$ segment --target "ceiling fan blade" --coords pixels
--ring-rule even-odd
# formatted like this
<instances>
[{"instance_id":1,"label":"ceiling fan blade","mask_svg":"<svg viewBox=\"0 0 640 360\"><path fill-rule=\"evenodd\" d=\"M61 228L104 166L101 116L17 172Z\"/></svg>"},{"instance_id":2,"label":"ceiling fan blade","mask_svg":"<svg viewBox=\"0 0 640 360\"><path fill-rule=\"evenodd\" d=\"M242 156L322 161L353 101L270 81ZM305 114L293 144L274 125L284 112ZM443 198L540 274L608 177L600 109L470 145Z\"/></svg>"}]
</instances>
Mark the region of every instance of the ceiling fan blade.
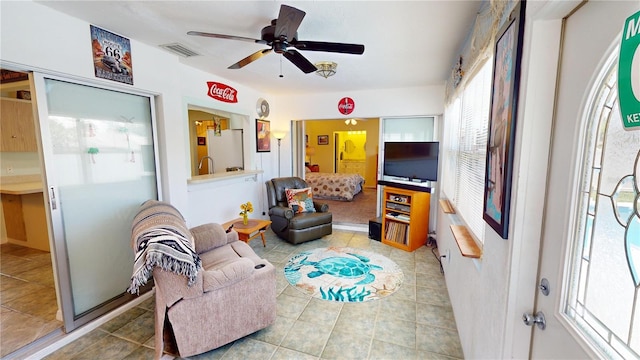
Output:
<instances>
[{"instance_id":1,"label":"ceiling fan blade","mask_svg":"<svg viewBox=\"0 0 640 360\"><path fill-rule=\"evenodd\" d=\"M244 37L221 34L210 33L194 31L190 31L186 34L190 35L207 37L233 40L237 40L255 43L263 44L268 45L267 41L263 40Z\"/></svg>"},{"instance_id":2,"label":"ceiling fan blade","mask_svg":"<svg viewBox=\"0 0 640 360\"><path fill-rule=\"evenodd\" d=\"M263 49L265 50L260 50L239 61L236 63L228 67L228 69L239 69L257 60L265 55L266 55L272 51L271 49Z\"/></svg>"},{"instance_id":3,"label":"ceiling fan blade","mask_svg":"<svg viewBox=\"0 0 640 360\"><path fill-rule=\"evenodd\" d=\"M289 44L300 50L309 51L316 51L331 52L340 53L355 54L360 55L364 53L364 45L358 44L350 44L329 42L307 41L293 41Z\"/></svg>"},{"instance_id":4,"label":"ceiling fan blade","mask_svg":"<svg viewBox=\"0 0 640 360\"><path fill-rule=\"evenodd\" d=\"M287 40L292 40L295 36L298 29L306 13L300 10L283 4L281 6L278 18L276 22L276 26L274 36L277 40L282 35L286 36Z\"/></svg>"},{"instance_id":5,"label":"ceiling fan blade","mask_svg":"<svg viewBox=\"0 0 640 360\"><path fill-rule=\"evenodd\" d=\"M309 73L317 71L317 67L308 60L301 54L295 50L288 50L285 52L283 52L283 56L289 60L301 70L305 73Z\"/></svg>"}]
</instances>

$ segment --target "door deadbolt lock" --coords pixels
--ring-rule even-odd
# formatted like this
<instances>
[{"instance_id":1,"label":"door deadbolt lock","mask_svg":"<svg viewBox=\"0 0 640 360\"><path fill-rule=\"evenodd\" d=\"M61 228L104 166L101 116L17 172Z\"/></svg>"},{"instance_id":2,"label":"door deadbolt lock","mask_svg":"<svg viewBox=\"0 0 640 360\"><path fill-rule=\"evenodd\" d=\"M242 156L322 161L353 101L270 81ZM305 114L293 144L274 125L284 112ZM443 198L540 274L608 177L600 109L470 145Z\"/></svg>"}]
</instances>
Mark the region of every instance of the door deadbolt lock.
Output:
<instances>
[{"instance_id":1,"label":"door deadbolt lock","mask_svg":"<svg viewBox=\"0 0 640 360\"><path fill-rule=\"evenodd\" d=\"M549 281L545 278L543 278L540 283L539 288L539 289L543 295L548 296L550 292L550 286Z\"/></svg>"},{"instance_id":2,"label":"door deadbolt lock","mask_svg":"<svg viewBox=\"0 0 640 360\"><path fill-rule=\"evenodd\" d=\"M535 314L535 316L529 313L524 313L522 317L524 324L528 326L532 326L535 324L540 330L544 330L546 327L546 320L544 314L540 311Z\"/></svg>"}]
</instances>

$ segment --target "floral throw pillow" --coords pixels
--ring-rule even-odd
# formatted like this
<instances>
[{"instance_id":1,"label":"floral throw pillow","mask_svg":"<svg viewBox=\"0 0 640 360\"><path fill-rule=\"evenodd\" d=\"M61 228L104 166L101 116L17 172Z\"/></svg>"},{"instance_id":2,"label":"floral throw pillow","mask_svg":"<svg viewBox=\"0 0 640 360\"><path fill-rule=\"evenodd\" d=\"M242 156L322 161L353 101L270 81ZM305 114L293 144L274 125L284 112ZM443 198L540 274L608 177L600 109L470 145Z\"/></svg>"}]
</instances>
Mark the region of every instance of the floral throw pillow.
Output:
<instances>
[{"instance_id":1,"label":"floral throw pillow","mask_svg":"<svg viewBox=\"0 0 640 360\"><path fill-rule=\"evenodd\" d=\"M314 207L313 202L312 192L310 187L306 188L300 189L285 189L287 200L288 207L292 209L295 213L316 212Z\"/></svg>"}]
</instances>

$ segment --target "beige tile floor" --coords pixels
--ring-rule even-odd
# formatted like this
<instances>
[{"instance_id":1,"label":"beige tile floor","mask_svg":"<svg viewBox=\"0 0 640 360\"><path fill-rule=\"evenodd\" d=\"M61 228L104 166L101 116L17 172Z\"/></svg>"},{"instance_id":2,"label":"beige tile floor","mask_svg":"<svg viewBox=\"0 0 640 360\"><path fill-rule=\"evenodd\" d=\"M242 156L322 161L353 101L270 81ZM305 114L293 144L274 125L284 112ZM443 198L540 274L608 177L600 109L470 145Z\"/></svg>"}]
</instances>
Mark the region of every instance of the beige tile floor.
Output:
<instances>
[{"instance_id":1,"label":"beige tile floor","mask_svg":"<svg viewBox=\"0 0 640 360\"><path fill-rule=\"evenodd\" d=\"M0 245L0 356L4 356L24 346L53 331L62 327L62 322L56 320L57 305L50 253L38 250L7 243Z\"/></svg>"},{"instance_id":2,"label":"beige tile floor","mask_svg":"<svg viewBox=\"0 0 640 360\"><path fill-rule=\"evenodd\" d=\"M277 238L268 230L266 247L257 239L250 244L258 254L272 262L277 267L277 321L272 326L222 347L191 358L198 359L389 359L397 360L414 359L448 359L463 358L454 318L440 266L430 248L423 247L410 254L367 238L366 233L335 230L332 235L299 245L292 245ZM403 285L398 292L384 299L357 304L332 302L312 298L290 286L283 275L283 267L291 256L305 250L328 246L346 246L370 249L391 258L403 269L405 277ZM45 359L153 359L153 297L51 354ZM171 343L165 347L165 358L178 357Z\"/></svg>"}]
</instances>

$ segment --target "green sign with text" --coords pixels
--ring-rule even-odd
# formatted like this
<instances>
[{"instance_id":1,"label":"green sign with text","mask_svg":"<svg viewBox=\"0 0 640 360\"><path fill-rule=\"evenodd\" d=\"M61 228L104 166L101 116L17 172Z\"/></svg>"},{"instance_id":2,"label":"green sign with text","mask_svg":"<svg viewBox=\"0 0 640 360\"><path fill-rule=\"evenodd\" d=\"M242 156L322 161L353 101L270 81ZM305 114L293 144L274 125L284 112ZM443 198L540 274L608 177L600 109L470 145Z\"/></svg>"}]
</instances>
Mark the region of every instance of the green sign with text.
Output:
<instances>
[{"instance_id":1,"label":"green sign with text","mask_svg":"<svg viewBox=\"0 0 640 360\"><path fill-rule=\"evenodd\" d=\"M624 128L628 130L640 130L640 10L626 19L623 30L620 48L618 68L618 92L620 109Z\"/></svg>"}]
</instances>

